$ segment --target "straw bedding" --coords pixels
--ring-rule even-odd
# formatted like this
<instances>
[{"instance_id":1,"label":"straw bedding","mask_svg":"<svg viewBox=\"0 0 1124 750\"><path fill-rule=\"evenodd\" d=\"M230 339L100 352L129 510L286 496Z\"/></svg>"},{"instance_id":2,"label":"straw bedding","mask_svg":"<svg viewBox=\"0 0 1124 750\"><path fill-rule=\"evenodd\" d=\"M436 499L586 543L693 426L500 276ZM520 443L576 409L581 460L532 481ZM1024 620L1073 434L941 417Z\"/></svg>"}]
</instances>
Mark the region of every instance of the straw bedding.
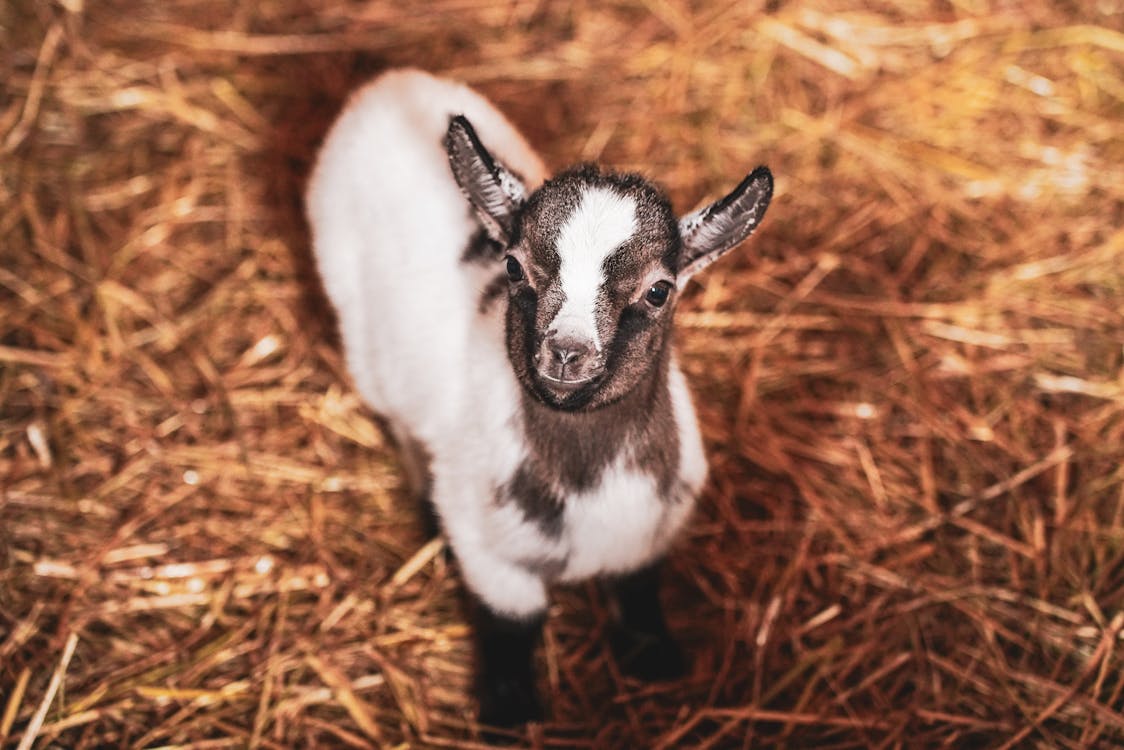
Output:
<instances>
[{"instance_id":1,"label":"straw bedding","mask_svg":"<svg viewBox=\"0 0 1124 750\"><path fill-rule=\"evenodd\" d=\"M678 313L680 355L696 394L713 472L698 516L671 558L665 593L672 626L694 656L688 679L652 687L623 680L604 649L605 604L587 587L557 591L540 664L554 717L525 740L537 747L672 748L1110 747L1124 742L1124 73L1122 3L878 2L556 3L438 0L425 5L337 0L106 2L15 0L0 15L0 748L465 747L479 741L468 691L471 654L455 567L425 535L383 434L347 383L333 321L313 275L299 197L317 142L353 87L387 66L414 65L469 80L505 109L555 167L586 159L643 171L664 183L681 212L718 195L759 162L778 175L777 196L760 233L691 288Z\"/></svg>"}]
</instances>

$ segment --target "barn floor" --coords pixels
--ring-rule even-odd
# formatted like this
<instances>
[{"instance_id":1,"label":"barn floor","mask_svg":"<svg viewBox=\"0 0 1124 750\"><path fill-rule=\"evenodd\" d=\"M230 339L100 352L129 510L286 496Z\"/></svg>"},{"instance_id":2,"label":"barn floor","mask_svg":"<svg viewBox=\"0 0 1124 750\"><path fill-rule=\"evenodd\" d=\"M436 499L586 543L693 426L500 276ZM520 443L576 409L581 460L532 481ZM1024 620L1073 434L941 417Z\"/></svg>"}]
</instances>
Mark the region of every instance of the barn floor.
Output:
<instances>
[{"instance_id":1,"label":"barn floor","mask_svg":"<svg viewBox=\"0 0 1124 750\"><path fill-rule=\"evenodd\" d=\"M712 472L699 514L670 559L665 591L672 626L694 659L686 680L652 687L623 679L605 649L606 606L591 586L557 590L539 666L553 717L521 740L543 748L1105 748L1124 742L1124 3L881 0L873 3L646 0L565 3L435 0L423 12L389 0L168 0L158 3L15 0L0 6L0 748L456 748L480 745L469 688L471 656L456 567L426 535L388 443L347 382L333 321L312 270L300 194L317 144L351 89L386 67L413 65L470 81L508 113L554 168L587 159L656 177L683 212L730 189L753 165L768 163L777 177L777 195L756 238L704 274L680 304L678 346L699 406Z\"/></svg>"}]
</instances>

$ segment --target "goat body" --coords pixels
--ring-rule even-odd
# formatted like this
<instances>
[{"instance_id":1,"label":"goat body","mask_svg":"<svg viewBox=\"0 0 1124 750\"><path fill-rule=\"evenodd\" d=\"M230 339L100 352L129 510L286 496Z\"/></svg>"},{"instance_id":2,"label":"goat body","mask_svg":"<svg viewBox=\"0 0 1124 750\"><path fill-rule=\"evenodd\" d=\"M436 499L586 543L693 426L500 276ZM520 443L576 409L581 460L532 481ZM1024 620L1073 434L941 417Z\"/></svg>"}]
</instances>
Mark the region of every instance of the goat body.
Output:
<instances>
[{"instance_id":1,"label":"goat body","mask_svg":"<svg viewBox=\"0 0 1124 750\"><path fill-rule=\"evenodd\" d=\"M674 297L689 276L753 232L771 198L771 176L761 167L725 199L678 221L662 193L645 179L582 167L548 180L541 160L502 114L466 86L410 69L385 73L354 96L326 138L311 180L306 202L320 275L338 316L349 372L365 401L385 418L407 458L415 485L431 498L469 589L483 604L479 623L483 719L512 724L537 715L527 654L512 655L499 644L519 641L528 652L546 607L548 583L606 576L643 584L637 612L655 605L655 579L649 574L687 519L706 476L706 464L694 409L670 344ZM659 605L645 627L667 641ZM674 648L663 642L656 657L675 662Z\"/></svg>"}]
</instances>

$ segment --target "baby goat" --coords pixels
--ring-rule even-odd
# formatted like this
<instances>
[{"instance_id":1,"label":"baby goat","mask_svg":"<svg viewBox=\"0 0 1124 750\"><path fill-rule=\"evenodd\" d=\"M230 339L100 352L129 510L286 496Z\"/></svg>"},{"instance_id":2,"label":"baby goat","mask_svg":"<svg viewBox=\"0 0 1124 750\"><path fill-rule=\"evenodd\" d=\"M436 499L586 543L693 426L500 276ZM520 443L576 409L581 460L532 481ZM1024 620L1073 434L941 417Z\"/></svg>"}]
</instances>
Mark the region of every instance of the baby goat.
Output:
<instances>
[{"instance_id":1,"label":"baby goat","mask_svg":"<svg viewBox=\"0 0 1124 750\"><path fill-rule=\"evenodd\" d=\"M612 645L623 670L644 679L667 679L683 672L684 658L668 632L658 603L656 565L686 521L706 476L706 461L687 385L671 349L672 321L677 296L691 276L750 236L764 215L772 194L772 174L760 166L723 199L677 220L662 190L640 176L578 166L547 181L543 163L503 115L470 88L415 70L388 71L355 95L326 138L308 189L307 206L321 278L338 314L348 367L361 396L390 426L416 490L430 497L475 603L480 719L487 725L515 725L541 716L533 681L532 656L547 606L547 585L602 576L614 594L620 621Z\"/></svg>"}]
</instances>

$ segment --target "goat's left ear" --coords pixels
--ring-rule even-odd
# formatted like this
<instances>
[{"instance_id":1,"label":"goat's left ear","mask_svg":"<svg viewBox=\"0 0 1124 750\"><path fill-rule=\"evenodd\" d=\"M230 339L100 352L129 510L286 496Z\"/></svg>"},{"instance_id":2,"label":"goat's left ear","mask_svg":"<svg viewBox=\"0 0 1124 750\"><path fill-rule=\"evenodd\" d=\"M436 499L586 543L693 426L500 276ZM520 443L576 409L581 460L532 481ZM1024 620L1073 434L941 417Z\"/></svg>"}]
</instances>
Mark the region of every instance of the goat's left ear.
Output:
<instances>
[{"instance_id":1,"label":"goat's left ear","mask_svg":"<svg viewBox=\"0 0 1124 750\"><path fill-rule=\"evenodd\" d=\"M471 204L489 236L506 247L510 243L513 227L514 214L526 197L526 189L522 182L492 157L481 143L471 123L462 114L451 118L445 140L446 149L454 177Z\"/></svg>"},{"instance_id":2,"label":"goat's left ear","mask_svg":"<svg viewBox=\"0 0 1124 750\"><path fill-rule=\"evenodd\" d=\"M682 218L679 223L682 245L678 274L680 289L686 280L736 246L752 234L764 216L773 193L773 179L768 167L759 166L751 173L727 196Z\"/></svg>"}]
</instances>

